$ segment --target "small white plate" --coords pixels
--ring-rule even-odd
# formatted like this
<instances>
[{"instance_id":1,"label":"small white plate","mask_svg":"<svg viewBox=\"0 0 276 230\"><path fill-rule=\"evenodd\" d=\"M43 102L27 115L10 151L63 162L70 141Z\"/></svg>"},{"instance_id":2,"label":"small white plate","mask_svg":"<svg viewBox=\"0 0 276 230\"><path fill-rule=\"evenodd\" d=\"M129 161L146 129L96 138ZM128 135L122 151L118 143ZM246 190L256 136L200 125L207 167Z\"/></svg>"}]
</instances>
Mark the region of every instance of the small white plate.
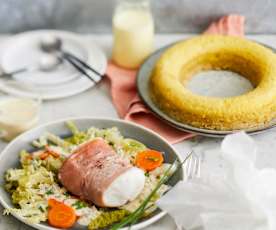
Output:
<instances>
[{"instance_id":1,"label":"small white plate","mask_svg":"<svg viewBox=\"0 0 276 230\"><path fill-rule=\"evenodd\" d=\"M42 32L38 32L34 31L16 35L9 39L10 40L6 43L2 54L1 61L2 67L5 72L11 72L17 69L20 69L24 67L35 67L39 65L39 61L44 52L40 48L40 42L42 38L50 34L54 34L62 38L63 42L64 49L74 54L86 62L88 58L88 54L84 46L78 41L78 37L76 35L72 35L53 33L46 31ZM40 85L57 84L69 81L78 76L80 74L66 62L64 62L52 71L47 72L38 70L30 71L14 75L13 78L18 81L34 84Z\"/></svg>"},{"instance_id":2,"label":"small white plate","mask_svg":"<svg viewBox=\"0 0 276 230\"><path fill-rule=\"evenodd\" d=\"M34 66L41 52L39 49L39 38L46 35L53 34L63 39L65 49L73 53L91 65L95 69L102 74L104 74L107 66L107 60L105 55L103 52L95 43L89 42L84 38L75 34L67 32L50 30L42 30L29 32L16 35L8 40L4 45L5 49L1 58L2 68L7 72L27 66ZM82 92L95 85L94 83L79 73L68 63L64 62L55 71L47 72L47 73L39 71L27 72L16 75L8 81L0 78L0 90L6 93L17 96L34 97L38 96L42 99L51 100L71 96Z\"/></svg>"}]
</instances>

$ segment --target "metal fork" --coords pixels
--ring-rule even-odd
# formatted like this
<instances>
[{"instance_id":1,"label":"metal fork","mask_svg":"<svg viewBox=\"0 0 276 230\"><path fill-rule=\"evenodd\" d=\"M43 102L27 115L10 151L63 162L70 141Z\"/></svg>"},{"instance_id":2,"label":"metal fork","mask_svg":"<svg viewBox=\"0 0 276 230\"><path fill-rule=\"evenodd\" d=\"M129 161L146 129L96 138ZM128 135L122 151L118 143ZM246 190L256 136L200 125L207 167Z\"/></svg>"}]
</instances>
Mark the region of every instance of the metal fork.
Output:
<instances>
[{"instance_id":1,"label":"metal fork","mask_svg":"<svg viewBox=\"0 0 276 230\"><path fill-rule=\"evenodd\" d=\"M201 173L201 157L195 154L192 154L189 159L185 162L183 166L184 172L184 181L186 181L195 178L199 178Z\"/></svg>"},{"instance_id":2,"label":"metal fork","mask_svg":"<svg viewBox=\"0 0 276 230\"><path fill-rule=\"evenodd\" d=\"M199 178L201 173L201 157L195 154L191 154L191 155L184 164L183 166L184 172L184 181L190 180L194 178ZM185 230L182 226L175 224L177 225L176 229L179 230Z\"/></svg>"}]
</instances>

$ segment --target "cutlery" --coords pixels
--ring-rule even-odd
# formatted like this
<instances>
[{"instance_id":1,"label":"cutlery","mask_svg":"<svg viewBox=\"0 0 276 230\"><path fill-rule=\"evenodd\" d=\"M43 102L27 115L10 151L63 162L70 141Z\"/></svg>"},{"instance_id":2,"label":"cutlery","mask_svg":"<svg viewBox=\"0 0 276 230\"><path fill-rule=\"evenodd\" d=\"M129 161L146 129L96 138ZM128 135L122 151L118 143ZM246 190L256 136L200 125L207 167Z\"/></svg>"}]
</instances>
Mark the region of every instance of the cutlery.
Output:
<instances>
[{"instance_id":1,"label":"cutlery","mask_svg":"<svg viewBox=\"0 0 276 230\"><path fill-rule=\"evenodd\" d=\"M35 66L25 67L19 68L15 70L9 72L5 72L1 67L0 70L0 77L10 77L15 75L21 73L29 71L35 71L39 70L40 71L46 72L54 70L61 62L62 61L53 55L47 54L42 54L40 58L37 65Z\"/></svg>"},{"instance_id":2,"label":"cutlery","mask_svg":"<svg viewBox=\"0 0 276 230\"><path fill-rule=\"evenodd\" d=\"M185 162L183 166L184 170L184 181L189 180L195 178L199 178L201 173L201 157L195 154L192 154L189 159Z\"/></svg>"},{"instance_id":3,"label":"cutlery","mask_svg":"<svg viewBox=\"0 0 276 230\"><path fill-rule=\"evenodd\" d=\"M184 164L183 166L184 170L184 181L190 180L194 178L199 178L201 173L201 157L195 154L192 154L187 160ZM183 227L177 224L176 229L179 230L185 230Z\"/></svg>"},{"instance_id":4,"label":"cutlery","mask_svg":"<svg viewBox=\"0 0 276 230\"><path fill-rule=\"evenodd\" d=\"M40 46L43 51L47 53L55 53L59 54L60 58L64 59L70 63L71 65L88 78L95 83L99 82L104 76L85 62L73 54L67 51L63 50L62 45L62 41L60 38L53 36L46 36L48 37L44 37L41 41ZM92 75L87 71L89 71L95 74L96 75Z\"/></svg>"}]
</instances>

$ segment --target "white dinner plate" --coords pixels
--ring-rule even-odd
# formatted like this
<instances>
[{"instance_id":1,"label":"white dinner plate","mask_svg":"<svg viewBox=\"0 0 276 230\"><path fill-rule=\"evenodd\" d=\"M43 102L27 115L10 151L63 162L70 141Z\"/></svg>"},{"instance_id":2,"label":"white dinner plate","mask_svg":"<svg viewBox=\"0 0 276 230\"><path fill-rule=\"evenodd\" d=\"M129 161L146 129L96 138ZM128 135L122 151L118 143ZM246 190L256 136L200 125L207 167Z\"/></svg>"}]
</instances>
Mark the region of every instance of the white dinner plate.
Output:
<instances>
[{"instance_id":1,"label":"white dinner plate","mask_svg":"<svg viewBox=\"0 0 276 230\"><path fill-rule=\"evenodd\" d=\"M102 74L106 72L107 61L106 57L102 50L94 43L78 35L69 32L50 30L40 30L19 34L14 36L7 41L4 46L5 48L1 57L1 64L3 69L8 72L27 66L32 66L36 65L37 60L41 52L39 48L40 37L51 34L61 37L64 42L64 48L90 64L95 69ZM15 75L10 80L0 79L0 90L11 95L29 97L38 97L49 100L71 96L82 92L94 86L94 83L81 74L73 67L68 63L64 62L54 71L47 72L47 73L39 71L31 71Z\"/></svg>"},{"instance_id":2,"label":"white dinner plate","mask_svg":"<svg viewBox=\"0 0 276 230\"><path fill-rule=\"evenodd\" d=\"M153 149L164 152L165 162L172 163L177 159L181 161L184 160L166 140L154 132L139 125L121 120L117 119L91 118L87 117L85 118L71 118L68 120L74 121L78 128L82 130L86 129L92 126L99 128L105 128L116 127L119 129L123 136L135 139L143 143L150 148ZM0 202L4 207L9 209L14 207L11 201L10 194L7 193L4 188L4 175L6 170L17 167L19 164L19 154L22 149L29 151L32 151L31 142L39 137L46 132L50 132L60 136L68 136L70 133L64 124L67 119L56 121L35 128L20 135L10 143L7 146L2 152L0 156ZM131 229L134 230L144 228L162 218L166 213L158 209L148 216L137 222ZM58 229L50 226L46 223L36 224L31 224L16 214L12 213L16 218L28 225L40 230L58 230ZM181 169L175 173L175 174L168 182L169 186L174 186L179 181L183 179L183 170ZM87 227L76 225L70 230L87 230ZM125 227L124 230L129 229Z\"/></svg>"}]
</instances>

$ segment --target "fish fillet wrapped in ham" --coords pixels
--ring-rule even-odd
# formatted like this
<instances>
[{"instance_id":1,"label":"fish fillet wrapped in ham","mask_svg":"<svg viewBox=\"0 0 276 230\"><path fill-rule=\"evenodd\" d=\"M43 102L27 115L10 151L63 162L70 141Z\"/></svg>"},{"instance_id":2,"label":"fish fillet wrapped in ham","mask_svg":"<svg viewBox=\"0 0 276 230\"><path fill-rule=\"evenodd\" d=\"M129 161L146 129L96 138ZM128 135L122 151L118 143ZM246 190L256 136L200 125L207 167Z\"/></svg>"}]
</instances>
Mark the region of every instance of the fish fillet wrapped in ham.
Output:
<instances>
[{"instance_id":1,"label":"fish fillet wrapped in ham","mask_svg":"<svg viewBox=\"0 0 276 230\"><path fill-rule=\"evenodd\" d=\"M144 187L145 179L144 172L140 169L131 165L129 161L123 158L115 152L111 146L105 142L102 138L98 138L83 145L64 162L59 172L59 178L64 187L73 194L90 201L99 206L104 207L117 207L123 205L129 201L134 200L140 193Z\"/></svg>"}]
</instances>

